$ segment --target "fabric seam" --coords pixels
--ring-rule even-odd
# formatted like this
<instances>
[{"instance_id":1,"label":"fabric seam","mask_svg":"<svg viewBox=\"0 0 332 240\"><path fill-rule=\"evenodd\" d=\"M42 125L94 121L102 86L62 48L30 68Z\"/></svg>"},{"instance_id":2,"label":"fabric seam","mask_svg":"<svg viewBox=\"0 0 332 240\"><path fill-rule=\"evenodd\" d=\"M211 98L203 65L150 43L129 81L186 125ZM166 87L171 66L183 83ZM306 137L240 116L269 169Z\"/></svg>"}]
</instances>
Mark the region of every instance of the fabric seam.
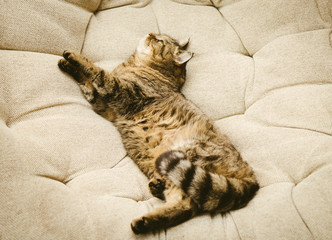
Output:
<instances>
[{"instance_id":1,"label":"fabric seam","mask_svg":"<svg viewBox=\"0 0 332 240\"><path fill-rule=\"evenodd\" d=\"M331 26L332 26L331 22L330 22L326 19L324 19L321 11L319 6L320 6L317 0L315 0L315 4L316 6L321 19L325 22L326 22Z\"/></svg>"},{"instance_id":2,"label":"fabric seam","mask_svg":"<svg viewBox=\"0 0 332 240\"><path fill-rule=\"evenodd\" d=\"M293 197L293 192L295 191L293 191L295 187L295 185L292 186L291 195L291 200L294 207L298 215L309 232L312 238L312 239L316 239L315 238L312 232L309 227L305 221L303 217L299 211L296 205Z\"/></svg>"},{"instance_id":3,"label":"fabric seam","mask_svg":"<svg viewBox=\"0 0 332 240\"><path fill-rule=\"evenodd\" d=\"M233 216L231 212L229 214L236 228L237 234L239 238L239 240L242 240L242 237L241 237L239 229L237 224L236 221L235 221Z\"/></svg>"},{"instance_id":4,"label":"fabric seam","mask_svg":"<svg viewBox=\"0 0 332 240\"><path fill-rule=\"evenodd\" d=\"M149 5L151 9L155 19L155 21L157 28L158 34L161 34L159 24L157 17L157 16L154 9L152 4Z\"/></svg>"},{"instance_id":5,"label":"fabric seam","mask_svg":"<svg viewBox=\"0 0 332 240\"><path fill-rule=\"evenodd\" d=\"M82 45L80 51L80 53L82 53L85 43L88 29L91 22L92 18L94 15L94 13L91 13L90 16L89 20L88 20L86 28L84 34Z\"/></svg>"},{"instance_id":6,"label":"fabric seam","mask_svg":"<svg viewBox=\"0 0 332 240\"><path fill-rule=\"evenodd\" d=\"M231 24L229 20L224 16L220 10L221 9L219 9L215 7L221 16L226 22L233 30L236 34L241 43L241 44L246 52L248 54L246 55L252 57L252 54L251 56L248 50L245 46L244 43L241 38L238 32L239 31L236 31L235 27Z\"/></svg>"},{"instance_id":7,"label":"fabric seam","mask_svg":"<svg viewBox=\"0 0 332 240\"><path fill-rule=\"evenodd\" d=\"M245 113L249 107L253 104L255 103L253 101L253 103L249 105L247 104L248 100L249 91L253 92L254 85L255 81L256 69L256 65L254 57L251 57L252 61L252 68L253 68L251 77L249 76L245 87L244 100L244 109L245 109L243 114L245 114ZM249 90L250 84L251 82L251 90Z\"/></svg>"},{"instance_id":8,"label":"fabric seam","mask_svg":"<svg viewBox=\"0 0 332 240\"><path fill-rule=\"evenodd\" d=\"M274 91L281 89L297 86L306 85L328 85L332 84L331 82L304 82L300 83L295 83L290 85L284 86L280 86L270 89L269 89L262 93L260 97L257 98L248 106L246 110L248 109L258 101L262 100L263 99L269 94Z\"/></svg>"}]
</instances>

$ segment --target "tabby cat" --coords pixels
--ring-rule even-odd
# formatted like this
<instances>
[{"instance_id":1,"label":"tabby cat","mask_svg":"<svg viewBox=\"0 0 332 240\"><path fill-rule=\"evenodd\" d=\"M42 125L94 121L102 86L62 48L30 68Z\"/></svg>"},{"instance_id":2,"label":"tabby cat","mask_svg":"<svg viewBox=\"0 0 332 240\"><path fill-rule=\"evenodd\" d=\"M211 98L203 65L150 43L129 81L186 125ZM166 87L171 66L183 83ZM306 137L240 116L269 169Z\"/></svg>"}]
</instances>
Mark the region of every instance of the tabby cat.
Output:
<instances>
[{"instance_id":1,"label":"tabby cat","mask_svg":"<svg viewBox=\"0 0 332 240\"><path fill-rule=\"evenodd\" d=\"M113 123L117 128L121 135L124 146L128 154L150 181L149 186L152 195L166 201L164 205L155 209L141 217L132 221L131 228L137 234L170 227L185 221L196 215L206 212L216 214L243 207L252 199L259 187L253 171L243 159L225 135L221 135L210 119L179 92L185 80L185 64L192 58L193 54L185 49L188 41L178 42L166 35L151 33L141 40L135 52L128 60L121 64L110 73L95 65L85 57L70 51L64 51L63 58L57 63L61 70L70 74L79 84L85 97L92 105L96 112Z\"/></svg>"}]
</instances>

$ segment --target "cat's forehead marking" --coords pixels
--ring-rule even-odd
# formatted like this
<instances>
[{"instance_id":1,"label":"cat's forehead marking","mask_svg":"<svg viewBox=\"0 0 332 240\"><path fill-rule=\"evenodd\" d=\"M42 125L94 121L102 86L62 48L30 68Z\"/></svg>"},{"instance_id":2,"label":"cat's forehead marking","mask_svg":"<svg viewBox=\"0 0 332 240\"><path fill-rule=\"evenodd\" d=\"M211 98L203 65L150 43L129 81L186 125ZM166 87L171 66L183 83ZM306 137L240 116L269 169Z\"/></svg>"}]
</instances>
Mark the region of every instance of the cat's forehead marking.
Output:
<instances>
[{"instance_id":1,"label":"cat's forehead marking","mask_svg":"<svg viewBox=\"0 0 332 240\"><path fill-rule=\"evenodd\" d=\"M166 42L166 43L178 45L178 42L172 38L167 35L163 34L157 34L156 37L157 40L162 40Z\"/></svg>"}]
</instances>

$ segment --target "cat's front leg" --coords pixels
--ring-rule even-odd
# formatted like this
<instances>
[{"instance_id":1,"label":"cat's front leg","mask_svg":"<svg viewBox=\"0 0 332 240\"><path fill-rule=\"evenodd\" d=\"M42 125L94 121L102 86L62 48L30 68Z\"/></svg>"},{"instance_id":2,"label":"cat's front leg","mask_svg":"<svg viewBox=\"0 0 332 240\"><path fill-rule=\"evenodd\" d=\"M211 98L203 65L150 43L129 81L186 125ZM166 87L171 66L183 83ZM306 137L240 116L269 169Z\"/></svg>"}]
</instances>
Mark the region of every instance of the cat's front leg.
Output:
<instances>
[{"instance_id":1,"label":"cat's front leg","mask_svg":"<svg viewBox=\"0 0 332 240\"><path fill-rule=\"evenodd\" d=\"M73 65L68 61L64 58L58 61L58 66L62 71L67 73L71 75L77 82L82 83L84 79L84 75L81 73L77 67Z\"/></svg>"},{"instance_id":2,"label":"cat's front leg","mask_svg":"<svg viewBox=\"0 0 332 240\"><path fill-rule=\"evenodd\" d=\"M65 50L63 54L64 58L59 60L58 63L59 68L63 71L69 74L78 82L83 94L87 100L91 103L95 102L94 95L94 88L88 76L86 76L82 70L79 64L68 61L69 53L71 53L72 52L66 51ZM72 53L73 55L78 55L73 53Z\"/></svg>"},{"instance_id":3,"label":"cat's front leg","mask_svg":"<svg viewBox=\"0 0 332 240\"><path fill-rule=\"evenodd\" d=\"M68 61L70 64L84 75L84 83L88 82L93 85L93 87L97 90L99 94L105 95L107 94L105 83L109 82L112 77L112 76L103 69L94 64L94 63L85 57L81 55L71 51L64 51L63 55L64 59Z\"/></svg>"},{"instance_id":4,"label":"cat's front leg","mask_svg":"<svg viewBox=\"0 0 332 240\"><path fill-rule=\"evenodd\" d=\"M65 50L63 53L63 55L64 59L70 63L73 67L79 69L86 75L87 75L87 73L93 70L92 68L99 68L91 61L87 58L79 54L69 50ZM91 70L90 67L91 67L92 67Z\"/></svg>"},{"instance_id":5,"label":"cat's front leg","mask_svg":"<svg viewBox=\"0 0 332 240\"><path fill-rule=\"evenodd\" d=\"M59 60L58 65L61 70L68 73L73 76L75 80L79 83L83 93L87 100L91 103L95 103L96 99L95 98L99 96L103 97L107 95L112 89L112 83L114 79L112 75L108 73L103 69L97 66L91 61L85 57L81 55L71 51L63 51L63 59Z\"/></svg>"}]
</instances>

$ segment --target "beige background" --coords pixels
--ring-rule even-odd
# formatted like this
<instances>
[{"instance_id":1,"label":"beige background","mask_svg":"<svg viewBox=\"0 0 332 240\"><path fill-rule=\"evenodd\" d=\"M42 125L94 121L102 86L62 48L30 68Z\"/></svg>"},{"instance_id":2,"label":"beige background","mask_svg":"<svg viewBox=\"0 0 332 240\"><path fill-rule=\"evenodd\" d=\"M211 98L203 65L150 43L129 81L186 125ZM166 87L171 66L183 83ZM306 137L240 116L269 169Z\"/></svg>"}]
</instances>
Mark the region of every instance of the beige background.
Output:
<instances>
[{"instance_id":1,"label":"beige background","mask_svg":"<svg viewBox=\"0 0 332 240\"><path fill-rule=\"evenodd\" d=\"M0 235L0 239L233 239L332 239L332 137L332 50L331 46L332 2L328 0L221 0L92 0L48 0L0 1ZM152 233L144 237L134 235L130 228L131 220L163 203L150 195L147 188L147 180L125 153L118 133L114 126L94 113L73 80L58 69L57 62L63 50L70 49L81 53L107 69L112 69L132 54L140 38L150 32L166 33L178 39L191 37L189 49L196 54L187 66L188 77L182 92L211 117L222 131L229 136L244 158L254 168L261 186L257 195L245 208L222 215L203 215L166 231Z\"/></svg>"}]
</instances>

